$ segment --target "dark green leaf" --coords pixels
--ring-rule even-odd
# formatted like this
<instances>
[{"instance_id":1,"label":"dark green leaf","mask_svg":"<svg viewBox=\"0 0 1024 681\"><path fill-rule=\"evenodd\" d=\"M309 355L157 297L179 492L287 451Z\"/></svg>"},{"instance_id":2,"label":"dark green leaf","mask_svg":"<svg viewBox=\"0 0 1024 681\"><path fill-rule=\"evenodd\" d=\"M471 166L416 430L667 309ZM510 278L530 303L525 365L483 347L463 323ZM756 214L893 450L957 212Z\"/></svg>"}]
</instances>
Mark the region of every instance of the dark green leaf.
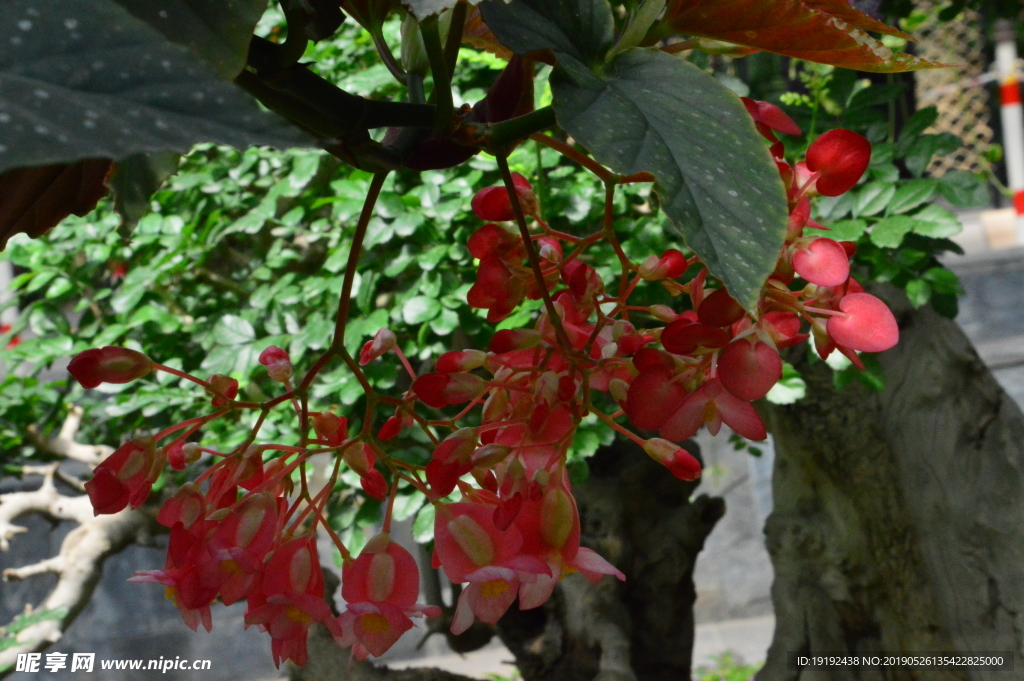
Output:
<instances>
[{"instance_id":1,"label":"dark green leaf","mask_svg":"<svg viewBox=\"0 0 1024 681\"><path fill-rule=\"evenodd\" d=\"M910 180L898 188L888 205L887 212L891 214L903 213L916 207L930 200L934 195L939 186L939 182L931 178Z\"/></svg>"},{"instance_id":2,"label":"dark green leaf","mask_svg":"<svg viewBox=\"0 0 1024 681\"><path fill-rule=\"evenodd\" d=\"M212 2L208 0L113 0L160 33L169 41L185 46L195 55L209 64L226 80L233 79L244 67L253 30L266 8L268 0L231 0L227 2Z\"/></svg>"},{"instance_id":3,"label":"dark green leaf","mask_svg":"<svg viewBox=\"0 0 1024 681\"><path fill-rule=\"evenodd\" d=\"M503 44L514 52L523 55L533 51L551 49L559 60L559 66L574 72L600 64L611 45L614 35L614 24L611 8L606 0L569 0L554 2L547 0L516 0L507 4L502 0L489 0L481 4L481 12L485 22ZM571 57L576 63L563 63L565 57Z\"/></svg>"},{"instance_id":4,"label":"dark green leaf","mask_svg":"<svg viewBox=\"0 0 1024 681\"><path fill-rule=\"evenodd\" d=\"M112 0L6 0L0 4L0 25L17 32L0 47L0 169L68 162L85 158L122 159L139 152L186 151L197 142L206 141L245 147L259 143L282 147L303 144L306 138L273 115L260 111L255 101L182 46L171 42Z\"/></svg>"},{"instance_id":5,"label":"dark green leaf","mask_svg":"<svg viewBox=\"0 0 1024 681\"><path fill-rule=\"evenodd\" d=\"M898 156L906 155L911 147L924 132L929 127L937 120L938 112L936 107L930 106L916 112L904 125L897 140L895 151Z\"/></svg>"},{"instance_id":6,"label":"dark green leaf","mask_svg":"<svg viewBox=\"0 0 1024 681\"><path fill-rule=\"evenodd\" d=\"M163 183L169 177L177 170L180 155L172 152L134 154L117 163L115 172L109 183L114 192L116 209L120 213L125 224L133 226L150 210L150 198Z\"/></svg>"},{"instance_id":7,"label":"dark green leaf","mask_svg":"<svg viewBox=\"0 0 1024 681\"><path fill-rule=\"evenodd\" d=\"M973 208L987 206L991 200L987 183L982 177L964 170L950 170L943 175L938 188L943 197L955 206Z\"/></svg>"},{"instance_id":8,"label":"dark green leaf","mask_svg":"<svg viewBox=\"0 0 1024 681\"><path fill-rule=\"evenodd\" d=\"M959 149L963 144L960 138L950 133L943 133L938 135L925 135L916 139L910 147L906 155L905 162L908 169L917 177L921 176L935 155L946 155Z\"/></svg>"}]
</instances>

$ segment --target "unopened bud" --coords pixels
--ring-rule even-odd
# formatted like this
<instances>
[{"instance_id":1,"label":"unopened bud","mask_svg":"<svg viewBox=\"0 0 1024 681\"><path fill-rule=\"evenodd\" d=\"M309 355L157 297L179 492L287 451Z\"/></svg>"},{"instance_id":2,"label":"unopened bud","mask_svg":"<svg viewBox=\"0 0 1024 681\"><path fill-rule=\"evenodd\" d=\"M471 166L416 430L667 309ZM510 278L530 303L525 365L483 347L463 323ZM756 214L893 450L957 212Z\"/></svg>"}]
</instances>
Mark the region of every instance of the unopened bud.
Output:
<instances>
[{"instance_id":1,"label":"unopened bud","mask_svg":"<svg viewBox=\"0 0 1024 681\"><path fill-rule=\"evenodd\" d=\"M470 461L475 468L490 468L505 460L511 452L511 448L507 446L494 443L491 443L477 449L472 455Z\"/></svg>"},{"instance_id":2,"label":"unopened bud","mask_svg":"<svg viewBox=\"0 0 1024 681\"><path fill-rule=\"evenodd\" d=\"M650 313L657 319L666 323L674 321L678 316L676 312L671 308L665 305L659 304L655 304L650 307Z\"/></svg>"},{"instance_id":3,"label":"unopened bud","mask_svg":"<svg viewBox=\"0 0 1024 681\"><path fill-rule=\"evenodd\" d=\"M372 340L365 343L360 353L359 365L365 365L381 356L395 347L397 343L397 338L391 330L386 328L381 328L377 332Z\"/></svg>"},{"instance_id":4,"label":"unopened bud","mask_svg":"<svg viewBox=\"0 0 1024 681\"><path fill-rule=\"evenodd\" d=\"M442 373L453 373L463 371L469 371L483 366L488 357L487 353L479 350L471 349L466 351L456 352L448 352L440 356L435 366L435 370Z\"/></svg>"},{"instance_id":5,"label":"unopened bud","mask_svg":"<svg viewBox=\"0 0 1024 681\"><path fill-rule=\"evenodd\" d=\"M293 373L293 366L286 351L276 346L269 346L261 352L258 362L267 367L268 374L272 380L279 382L284 383L290 379Z\"/></svg>"},{"instance_id":6,"label":"unopened bud","mask_svg":"<svg viewBox=\"0 0 1024 681\"><path fill-rule=\"evenodd\" d=\"M121 347L107 346L102 348L86 350L73 357L68 366L68 371L84 388L91 389L102 383L124 384L146 375L154 368L154 362L141 352Z\"/></svg>"}]
</instances>

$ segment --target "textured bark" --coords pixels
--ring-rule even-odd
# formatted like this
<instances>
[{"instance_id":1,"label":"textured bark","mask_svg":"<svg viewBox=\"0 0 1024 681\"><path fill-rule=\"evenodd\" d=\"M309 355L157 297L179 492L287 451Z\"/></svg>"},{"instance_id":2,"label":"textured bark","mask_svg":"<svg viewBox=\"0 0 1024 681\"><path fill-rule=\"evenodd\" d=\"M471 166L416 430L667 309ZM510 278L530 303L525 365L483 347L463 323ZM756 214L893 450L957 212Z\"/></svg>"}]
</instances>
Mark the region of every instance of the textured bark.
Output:
<instances>
[{"instance_id":1,"label":"textured bark","mask_svg":"<svg viewBox=\"0 0 1024 681\"><path fill-rule=\"evenodd\" d=\"M773 594L778 627L759 681L833 679L985 681L1015 677L1007 672L896 668L804 672L787 669L787 651L818 652L1023 651L1024 630L1024 415L996 382L956 324L927 309L912 310L900 293L886 296L901 325L900 345L878 357L885 371L886 389L876 393L858 384L836 392L829 368L795 353L793 358L808 384L808 397L796 405L768 408L768 420L775 439L774 510L766 525L767 542L776 573Z\"/></svg>"},{"instance_id":2,"label":"textured bark","mask_svg":"<svg viewBox=\"0 0 1024 681\"><path fill-rule=\"evenodd\" d=\"M499 634L513 653L524 681L676 681L689 678L694 634L693 607L695 592L692 577L695 561L708 535L726 510L723 500L702 495L691 502L689 498L697 484L678 481L631 443L617 443L591 458L591 479L574 488L580 509L583 544L596 550L626 574L626 582L606 578L592 586L578 575L562 580L551 601L542 608L521 612L514 609L499 622Z\"/></svg>"}]
</instances>

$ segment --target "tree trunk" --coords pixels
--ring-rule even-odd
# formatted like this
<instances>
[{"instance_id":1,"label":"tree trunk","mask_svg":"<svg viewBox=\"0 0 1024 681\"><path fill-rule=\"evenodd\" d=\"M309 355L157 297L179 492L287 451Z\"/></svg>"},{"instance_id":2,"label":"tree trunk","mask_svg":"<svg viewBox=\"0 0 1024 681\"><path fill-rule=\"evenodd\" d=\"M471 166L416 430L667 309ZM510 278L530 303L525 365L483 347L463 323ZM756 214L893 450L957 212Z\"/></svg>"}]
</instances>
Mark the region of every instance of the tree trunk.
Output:
<instances>
[{"instance_id":1,"label":"tree trunk","mask_svg":"<svg viewBox=\"0 0 1024 681\"><path fill-rule=\"evenodd\" d=\"M809 362L804 351L791 357L808 383L808 396L796 405L769 407L768 422L775 439L774 510L766 525L767 544L776 571L772 592L777 620L775 636L758 681L830 679L905 681L910 679L984 681L1009 678L1005 672L926 668L842 668L825 671L797 670L787 665L788 652L834 652L1013 651L1018 657L1024 648L1024 414L999 386L958 326L928 309L912 310L902 295L887 288L886 296L901 326L900 344L878 357L885 373L885 389L876 393L857 383L837 392L832 383L832 372L821 362Z\"/></svg>"},{"instance_id":2,"label":"tree trunk","mask_svg":"<svg viewBox=\"0 0 1024 681\"><path fill-rule=\"evenodd\" d=\"M514 604L497 625L497 632L513 654L524 681L678 681L690 678L694 632L693 607L695 596L692 571L704 541L726 509L723 500L702 495L691 502L689 498L697 484L678 481L634 444L618 442L590 458L590 480L573 488L580 509L582 542L616 565L628 577L624 583L607 576L594 586L577 574L563 580L546 606L522 612ZM467 681L465 677L428 669L388 670L362 663L348 664L348 651L339 650L321 626L309 637L310 659L305 669L291 668L292 681Z\"/></svg>"}]
</instances>

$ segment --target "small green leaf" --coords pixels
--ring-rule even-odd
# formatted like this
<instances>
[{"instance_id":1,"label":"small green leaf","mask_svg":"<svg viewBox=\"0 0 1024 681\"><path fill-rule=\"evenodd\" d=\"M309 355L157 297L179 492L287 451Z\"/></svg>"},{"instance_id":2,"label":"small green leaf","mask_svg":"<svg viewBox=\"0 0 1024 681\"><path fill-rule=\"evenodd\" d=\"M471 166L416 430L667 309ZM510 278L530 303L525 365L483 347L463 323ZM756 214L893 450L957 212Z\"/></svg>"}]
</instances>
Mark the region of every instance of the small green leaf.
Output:
<instances>
[{"instance_id":1,"label":"small green leaf","mask_svg":"<svg viewBox=\"0 0 1024 681\"><path fill-rule=\"evenodd\" d=\"M930 300L932 293L932 289L928 282L923 279L914 279L907 283L905 290L909 300L914 307L918 308L924 305Z\"/></svg>"},{"instance_id":2,"label":"small green leaf","mask_svg":"<svg viewBox=\"0 0 1024 681\"><path fill-rule=\"evenodd\" d=\"M435 513L433 504L424 504L417 514L413 523L412 532L414 540L418 543L425 543L434 539L434 529Z\"/></svg>"},{"instance_id":3,"label":"small green leaf","mask_svg":"<svg viewBox=\"0 0 1024 681\"><path fill-rule=\"evenodd\" d=\"M213 328L212 336L218 345L238 345L254 341L256 337L255 330L250 322L236 315L228 315L222 317Z\"/></svg>"},{"instance_id":4,"label":"small green leaf","mask_svg":"<svg viewBox=\"0 0 1024 681\"><path fill-rule=\"evenodd\" d=\"M939 181L931 178L911 180L899 187L893 196L887 208L888 214L893 215L906 212L930 200L935 194L939 187Z\"/></svg>"},{"instance_id":5,"label":"small green leaf","mask_svg":"<svg viewBox=\"0 0 1024 681\"><path fill-rule=\"evenodd\" d=\"M878 246L884 248L895 248L899 246L905 235L915 229L915 220L907 216L900 215L885 218L873 226L870 235L871 242Z\"/></svg>"},{"instance_id":6,"label":"small green leaf","mask_svg":"<svg viewBox=\"0 0 1024 681\"><path fill-rule=\"evenodd\" d=\"M403 306L402 311L402 318L405 323L411 325L418 325L433 319L441 312L441 306L437 299L425 296L414 296L407 301Z\"/></svg>"},{"instance_id":7,"label":"small green leaf","mask_svg":"<svg viewBox=\"0 0 1024 681\"><path fill-rule=\"evenodd\" d=\"M915 224L913 231L917 234L934 238L948 238L954 236L962 231L962 226L958 218L949 210L933 204L926 207L914 214Z\"/></svg>"},{"instance_id":8,"label":"small green leaf","mask_svg":"<svg viewBox=\"0 0 1024 681\"><path fill-rule=\"evenodd\" d=\"M896 187L892 184L873 182L861 188L857 195L857 199L853 211L855 217L874 215L883 211L892 199L896 192Z\"/></svg>"},{"instance_id":9,"label":"small green leaf","mask_svg":"<svg viewBox=\"0 0 1024 681\"><path fill-rule=\"evenodd\" d=\"M827 225L830 231L819 230L811 228L805 229L805 235L818 235L830 238L839 241L857 241L866 230L868 223L864 220L841 220Z\"/></svg>"}]
</instances>

